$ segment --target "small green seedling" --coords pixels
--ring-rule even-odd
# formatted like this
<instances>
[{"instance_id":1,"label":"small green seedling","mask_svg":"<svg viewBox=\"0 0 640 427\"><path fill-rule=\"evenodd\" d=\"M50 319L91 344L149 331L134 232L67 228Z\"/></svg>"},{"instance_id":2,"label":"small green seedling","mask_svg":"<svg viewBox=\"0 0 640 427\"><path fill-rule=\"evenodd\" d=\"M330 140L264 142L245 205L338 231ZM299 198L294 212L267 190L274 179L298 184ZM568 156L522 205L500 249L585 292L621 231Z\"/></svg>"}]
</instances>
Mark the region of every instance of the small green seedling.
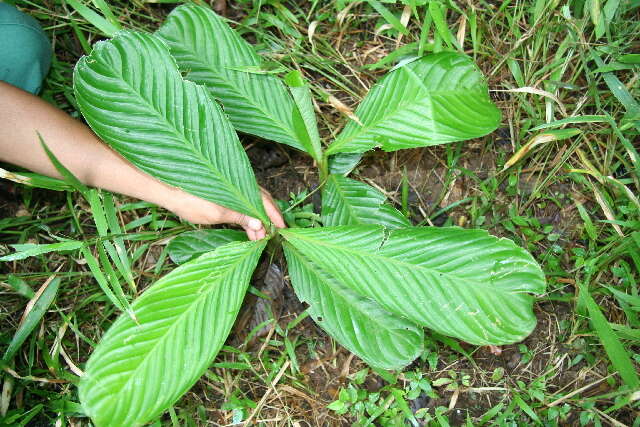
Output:
<instances>
[{"instance_id":1,"label":"small green seedling","mask_svg":"<svg viewBox=\"0 0 640 427\"><path fill-rule=\"evenodd\" d=\"M308 305L311 318L337 341L376 369L402 369L423 352L423 327L477 345L499 345L522 341L537 324L532 311L533 295L545 291L545 276L531 255L508 239L495 238L482 230L455 228L415 227L377 189L347 177L364 152L377 148L387 151L436 145L478 137L493 131L500 123L500 112L490 100L485 81L471 60L461 53L445 52L414 59L391 71L374 86L336 139L325 146L318 133L311 92L299 72L288 73L284 82L271 73L260 73L261 59L252 48L217 15L205 7L188 4L177 7L156 34L122 31L111 40L97 43L92 53L79 61L74 72L74 88L80 110L95 133L138 168L168 184L231 209L260 219L271 231L267 239L250 242L239 233L215 230L177 237L172 246L180 248L184 263L151 286L130 306L134 316L124 312L107 331L89 359L78 389L82 406L97 426L141 425L163 413L193 385L212 362L228 336L244 298L252 273L269 239L280 235L294 291ZM257 183L236 131L283 143L309 154L317 165L321 182L322 212L309 212L307 224L323 227L273 229L263 207Z\"/></svg>"}]
</instances>

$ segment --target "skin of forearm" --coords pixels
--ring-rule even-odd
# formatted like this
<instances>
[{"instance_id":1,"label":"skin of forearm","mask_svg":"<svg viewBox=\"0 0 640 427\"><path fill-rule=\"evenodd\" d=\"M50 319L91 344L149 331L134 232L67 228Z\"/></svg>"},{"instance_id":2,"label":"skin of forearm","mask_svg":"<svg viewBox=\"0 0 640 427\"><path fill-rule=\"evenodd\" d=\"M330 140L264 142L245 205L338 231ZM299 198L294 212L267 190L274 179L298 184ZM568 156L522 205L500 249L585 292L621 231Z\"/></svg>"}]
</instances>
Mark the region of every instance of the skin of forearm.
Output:
<instances>
[{"instance_id":1,"label":"skin of forearm","mask_svg":"<svg viewBox=\"0 0 640 427\"><path fill-rule=\"evenodd\" d=\"M179 191L138 170L100 141L87 126L39 98L4 82L0 82L0 116L2 123L0 130L0 160L52 177L62 178L42 148L38 136L38 132L49 148L63 165L85 184L145 200L171 209L170 194L178 196Z\"/></svg>"}]
</instances>

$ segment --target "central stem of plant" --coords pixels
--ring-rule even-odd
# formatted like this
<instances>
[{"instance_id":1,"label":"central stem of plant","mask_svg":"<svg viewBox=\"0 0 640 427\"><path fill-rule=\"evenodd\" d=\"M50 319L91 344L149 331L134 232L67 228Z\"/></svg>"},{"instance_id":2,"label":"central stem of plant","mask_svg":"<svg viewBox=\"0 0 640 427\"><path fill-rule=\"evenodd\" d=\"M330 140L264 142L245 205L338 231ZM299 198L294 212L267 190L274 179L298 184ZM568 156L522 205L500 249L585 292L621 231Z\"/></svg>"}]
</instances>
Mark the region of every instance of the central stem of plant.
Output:
<instances>
[{"instance_id":1,"label":"central stem of plant","mask_svg":"<svg viewBox=\"0 0 640 427\"><path fill-rule=\"evenodd\" d=\"M327 155L323 153L322 157L317 161L318 171L319 169L320 186L327 179L329 174L328 161L328 157Z\"/></svg>"}]
</instances>

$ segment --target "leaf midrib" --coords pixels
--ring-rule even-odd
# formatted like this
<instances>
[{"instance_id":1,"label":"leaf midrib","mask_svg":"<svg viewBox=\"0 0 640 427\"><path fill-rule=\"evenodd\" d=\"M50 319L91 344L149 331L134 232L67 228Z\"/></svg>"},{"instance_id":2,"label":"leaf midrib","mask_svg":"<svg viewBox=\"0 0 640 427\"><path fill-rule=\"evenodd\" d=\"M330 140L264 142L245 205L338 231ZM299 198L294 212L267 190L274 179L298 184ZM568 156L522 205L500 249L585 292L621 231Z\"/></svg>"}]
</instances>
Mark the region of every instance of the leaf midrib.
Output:
<instances>
[{"instance_id":1,"label":"leaf midrib","mask_svg":"<svg viewBox=\"0 0 640 427\"><path fill-rule=\"evenodd\" d=\"M322 246L335 249L341 251L354 254L361 257L366 256L384 260L390 263L399 265L406 268L417 268L429 273L432 274L444 275L457 281L470 282L476 286L488 291L497 292L495 287L490 287L483 282L479 282L472 279L460 277L448 272L444 272L425 267L421 265L409 263L376 253L377 252L362 252L342 246L325 242L321 240L315 240L298 234L294 237L320 246ZM519 294L525 292L508 292L499 288L497 288L502 294Z\"/></svg>"},{"instance_id":2,"label":"leaf midrib","mask_svg":"<svg viewBox=\"0 0 640 427\"><path fill-rule=\"evenodd\" d=\"M169 327L162 336L158 338L156 342L143 358L135 369L131 373L131 374L124 384L119 389L124 390L137 375L142 366L144 366L156 349L176 327L180 324L183 319L199 301L210 295L217 286L209 286L207 291L203 292L199 292L197 297L190 303L188 308L178 315L174 322ZM257 245L251 250L246 252L245 254L238 258L238 262L231 266L222 274L215 276L220 279L216 281L219 287L220 281L225 278L238 268L248 256L252 254L261 246ZM205 282L215 273L211 273L198 281L201 283ZM118 399L116 395L107 401L110 403Z\"/></svg>"},{"instance_id":3,"label":"leaf midrib","mask_svg":"<svg viewBox=\"0 0 640 427\"><path fill-rule=\"evenodd\" d=\"M332 178L334 182L335 187L338 193L341 197L345 206L350 213L353 218L355 218L357 224L361 225L364 224L356 214L355 209L352 205L347 202L347 198L344 194L340 185L338 182L337 178L335 178L332 174Z\"/></svg>"}]
</instances>

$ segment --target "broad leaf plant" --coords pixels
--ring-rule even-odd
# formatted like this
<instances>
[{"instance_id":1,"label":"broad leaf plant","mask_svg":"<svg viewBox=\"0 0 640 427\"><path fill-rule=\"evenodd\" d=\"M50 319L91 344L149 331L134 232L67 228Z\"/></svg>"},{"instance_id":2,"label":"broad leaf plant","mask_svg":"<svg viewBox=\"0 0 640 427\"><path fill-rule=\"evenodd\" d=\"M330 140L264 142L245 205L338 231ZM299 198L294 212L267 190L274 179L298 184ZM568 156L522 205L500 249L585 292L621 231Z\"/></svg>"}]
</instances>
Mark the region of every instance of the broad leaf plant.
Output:
<instances>
[{"instance_id":1,"label":"broad leaf plant","mask_svg":"<svg viewBox=\"0 0 640 427\"><path fill-rule=\"evenodd\" d=\"M387 151L449 143L487 135L497 127L502 115L489 98L487 85L473 62L464 54L448 52L426 55L393 70L375 84L354 113L358 120L350 120L334 141L324 147L318 132L310 89L298 72L290 72L283 81L273 74L256 72L263 65L260 56L212 10L188 3L176 8L155 35L124 30L108 41L97 42L91 54L81 59L74 70L74 87L78 105L87 122L102 139L142 171L194 195L261 220L272 231L266 239L248 242L244 234L233 230L202 230L182 234L169 244L173 260L182 264L152 285L130 305L132 313L123 313L104 335L88 361L78 389L82 406L97 426L142 425L165 411L198 380L222 347L234 323L258 261L270 237L282 241L292 286L316 323L343 346L377 369L402 369L423 351L423 327L477 345L500 345L522 341L537 324L532 309L534 295L545 291L544 273L530 254L507 239L491 236L486 231L451 227L415 227L375 188L347 177L364 152L377 148ZM322 227L274 230L264 210L255 177L236 131L285 144L309 154L318 168L322 187Z\"/></svg>"}]
</instances>

